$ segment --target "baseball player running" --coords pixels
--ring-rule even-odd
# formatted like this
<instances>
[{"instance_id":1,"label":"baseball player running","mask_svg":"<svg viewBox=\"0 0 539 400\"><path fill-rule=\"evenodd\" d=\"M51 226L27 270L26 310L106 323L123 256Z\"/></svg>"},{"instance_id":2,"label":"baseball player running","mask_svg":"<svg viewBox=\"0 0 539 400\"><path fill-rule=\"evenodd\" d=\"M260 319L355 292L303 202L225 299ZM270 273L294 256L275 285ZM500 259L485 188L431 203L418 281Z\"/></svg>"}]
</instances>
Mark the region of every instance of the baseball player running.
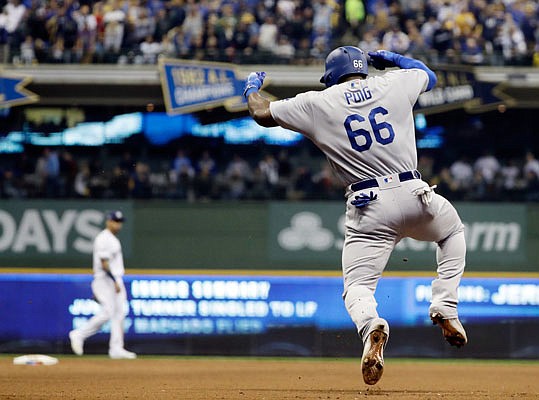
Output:
<instances>
[{"instance_id":1,"label":"baseball player running","mask_svg":"<svg viewBox=\"0 0 539 400\"><path fill-rule=\"evenodd\" d=\"M360 48L345 45L334 50L326 58L324 74L320 80L327 88L322 91L311 91L299 94L294 98L270 102L258 93L266 74L262 72L253 72L247 78L244 95L247 99L250 113L256 122L265 127L280 126L299 132L314 142L324 153L345 187L346 204L345 239L342 255L345 305L363 341L362 373L365 384L374 385L382 376L384 365L383 352L389 337L388 321L378 316L375 289L395 245L404 237L437 243L437 277L432 283L432 297L429 313L432 322L440 326L444 337L452 345L459 347L467 343L466 333L458 318L457 307L457 289L464 270L466 249L463 225L454 207L422 180L417 168L417 153L412 109L420 94L433 88L437 80L433 71L420 61L384 50L369 53L372 65L381 71L388 67L400 67L376 76L368 76L367 57Z\"/></svg>"},{"instance_id":2,"label":"baseball player running","mask_svg":"<svg viewBox=\"0 0 539 400\"><path fill-rule=\"evenodd\" d=\"M94 278L91 285L94 296L101 306L100 311L95 315L83 326L77 329L70 331L69 335L72 351L78 355L83 355L83 345L85 340L99 331L106 322L110 321L109 357L115 359L136 359L136 354L124 349L124 331L123 325L126 312L125 304L127 300L126 291L123 281L124 267L121 243L116 236L121 229L124 221L124 217L121 211L114 211L107 214L106 223L106 228L95 237L93 247L93 268Z\"/></svg>"}]
</instances>

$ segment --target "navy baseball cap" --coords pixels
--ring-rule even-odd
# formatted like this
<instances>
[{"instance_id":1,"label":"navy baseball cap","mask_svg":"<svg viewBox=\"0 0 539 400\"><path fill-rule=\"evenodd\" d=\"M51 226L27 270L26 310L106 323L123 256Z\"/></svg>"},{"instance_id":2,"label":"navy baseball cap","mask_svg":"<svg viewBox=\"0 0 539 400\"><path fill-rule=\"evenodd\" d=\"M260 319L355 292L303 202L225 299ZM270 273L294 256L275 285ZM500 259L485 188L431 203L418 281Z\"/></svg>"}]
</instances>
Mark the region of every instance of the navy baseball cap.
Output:
<instances>
[{"instance_id":1,"label":"navy baseball cap","mask_svg":"<svg viewBox=\"0 0 539 400\"><path fill-rule=\"evenodd\" d=\"M122 211L118 210L114 210L116 211L112 211L107 214L107 219L110 220L117 222L123 222L125 219L123 214Z\"/></svg>"}]
</instances>

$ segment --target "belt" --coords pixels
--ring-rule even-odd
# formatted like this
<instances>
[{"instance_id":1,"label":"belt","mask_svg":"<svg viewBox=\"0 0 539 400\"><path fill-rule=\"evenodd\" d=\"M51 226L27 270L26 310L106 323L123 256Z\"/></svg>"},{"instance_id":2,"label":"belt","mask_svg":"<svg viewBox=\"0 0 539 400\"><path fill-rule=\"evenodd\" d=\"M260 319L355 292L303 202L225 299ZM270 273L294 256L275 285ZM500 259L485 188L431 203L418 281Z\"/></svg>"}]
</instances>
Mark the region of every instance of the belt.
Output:
<instances>
[{"instance_id":1,"label":"belt","mask_svg":"<svg viewBox=\"0 0 539 400\"><path fill-rule=\"evenodd\" d=\"M352 191L356 192L362 190L379 186L376 178L372 178L361 181L355 183L350 186ZM408 171L397 174L401 183L402 182L414 179L421 179L421 174L416 170L411 170L413 171Z\"/></svg>"}]
</instances>

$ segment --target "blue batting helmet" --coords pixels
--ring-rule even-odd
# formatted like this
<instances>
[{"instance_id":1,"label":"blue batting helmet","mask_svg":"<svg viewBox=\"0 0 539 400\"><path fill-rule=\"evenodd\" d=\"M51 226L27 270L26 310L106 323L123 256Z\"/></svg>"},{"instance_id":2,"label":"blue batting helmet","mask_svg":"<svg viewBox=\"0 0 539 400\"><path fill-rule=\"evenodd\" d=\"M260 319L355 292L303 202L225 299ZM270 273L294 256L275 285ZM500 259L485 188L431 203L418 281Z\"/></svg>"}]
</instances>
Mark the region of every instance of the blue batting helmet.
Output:
<instances>
[{"instance_id":1,"label":"blue batting helmet","mask_svg":"<svg viewBox=\"0 0 539 400\"><path fill-rule=\"evenodd\" d=\"M367 59L364 52L359 48L352 46L343 46L337 48L328 54L325 61L325 72L319 81L329 87L338 83L343 77L351 75L360 74L366 76L368 75L368 66Z\"/></svg>"}]
</instances>

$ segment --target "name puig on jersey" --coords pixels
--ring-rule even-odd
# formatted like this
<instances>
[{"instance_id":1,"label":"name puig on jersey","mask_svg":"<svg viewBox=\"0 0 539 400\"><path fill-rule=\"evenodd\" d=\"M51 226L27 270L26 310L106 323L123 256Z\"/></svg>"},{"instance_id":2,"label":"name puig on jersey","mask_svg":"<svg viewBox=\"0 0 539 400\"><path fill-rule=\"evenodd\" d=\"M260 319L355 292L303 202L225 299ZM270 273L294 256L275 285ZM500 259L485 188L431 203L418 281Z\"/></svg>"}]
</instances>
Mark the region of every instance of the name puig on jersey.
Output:
<instances>
[{"instance_id":1,"label":"name puig on jersey","mask_svg":"<svg viewBox=\"0 0 539 400\"><path fill-rule=\"evenodd\" d=\"M345 99L349 105L353 102L354 103L358 103L372 98L372 94L368 87L357 86L357 90L355 85L351 86L352 91L345 91L344 94Z\"/></svg>"}]
</instances>

